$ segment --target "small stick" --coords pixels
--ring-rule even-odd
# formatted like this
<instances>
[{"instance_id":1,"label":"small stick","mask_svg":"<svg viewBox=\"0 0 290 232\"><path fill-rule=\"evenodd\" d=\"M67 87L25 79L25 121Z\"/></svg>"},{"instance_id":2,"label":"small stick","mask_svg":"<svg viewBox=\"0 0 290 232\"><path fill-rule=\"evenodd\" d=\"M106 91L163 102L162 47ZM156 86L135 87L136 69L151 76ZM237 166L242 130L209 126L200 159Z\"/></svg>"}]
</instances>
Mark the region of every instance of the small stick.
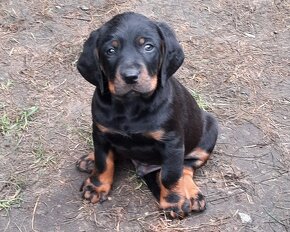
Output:
<instances>
[{"instance_id":1,"label":"small stick","mask_svg":"<svg viewBox=\"0 0 290 232\"><path fill-rule=\"evenodd\" d=\"M270 214L271 213L267 211L266 208L263 207L263 208L268 215L278 223L283 226L286 227L286 225L284 223L277 219L273 216Z\"/></svg>"},{"instance_id":2,"label":"small stick","mask_svg":"<svg viewBox=\"0 0 290 232\"><path fill-rule=\"evenodd\" d=\"M84 21L91 22L91 19L79 18L75 17L63 16L62 17L62 18L67 19L72 19Z\"/></svg>"},{"instance_id":3,"label":"small stick","mask_svg":"<svg viewBox=\"0 0 290 232\"><path fill-rule=\"evenodd\" d=\"M32 230L35 231L36 231L34 228L35 215L36 211L39 201L41 195L39 195L36 201L33 212L32 219Z\"/></svg>"}]
</instances>

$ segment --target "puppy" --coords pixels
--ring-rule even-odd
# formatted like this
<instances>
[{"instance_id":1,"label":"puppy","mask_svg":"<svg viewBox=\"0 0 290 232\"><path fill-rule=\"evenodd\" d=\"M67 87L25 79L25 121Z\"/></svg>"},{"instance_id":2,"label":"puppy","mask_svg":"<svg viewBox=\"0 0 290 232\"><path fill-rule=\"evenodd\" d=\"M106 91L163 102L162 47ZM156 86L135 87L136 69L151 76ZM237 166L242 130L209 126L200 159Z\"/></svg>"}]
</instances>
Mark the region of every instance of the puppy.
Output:
<instances>
[{"instance_id":1,"label":"puppy","mask_svg":"<svg viewBox=\"0 0 290 232\"><path fill-rule=\"evenodd\" d=\"M205 164L213 150L217 139L218 129L216 120L208 113L200 109L193 97L181 83L172 76L182 64L184 59L184 54L173 32L167 24L153 21L140 14L128 12L117 15L98 29L92 32L84 44L83 50L78 60L77 67L80 73L87 81L96 86L92 102L92 131L94 147L94 152L81 158L77 163L78 170L90 173L90 177L85 180L81 188L83 192L83 197L93 203L101 202L107 199L113 182L114 173L115 157L121 155L131 159L136 167L137 172L146 182L153 195L158 199L160 208L166 211L174 218L182 218L194 211L203 211L206 206L205 199L193 179L195 170Z\"/></svg>"}]
</instances>

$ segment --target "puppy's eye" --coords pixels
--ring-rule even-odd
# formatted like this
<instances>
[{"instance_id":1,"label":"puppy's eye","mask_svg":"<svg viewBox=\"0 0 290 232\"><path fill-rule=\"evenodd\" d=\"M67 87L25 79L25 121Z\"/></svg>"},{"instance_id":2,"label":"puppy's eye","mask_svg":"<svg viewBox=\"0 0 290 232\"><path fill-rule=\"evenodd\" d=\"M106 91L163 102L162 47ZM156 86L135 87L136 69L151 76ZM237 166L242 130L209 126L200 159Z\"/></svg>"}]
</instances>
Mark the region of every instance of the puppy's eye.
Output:
<instances>
[{"instance_id":1,"label":"puppy's eye","mask_svg":"<svg viewBox=\"0 0 290 232\"><path fill-rule=\"evenodd\" d=\"M147 44L144 46L144 50L148 52L153 50L154 48L155 47L151 44Z\"/></svg>"},{"instance_id":2,"label":"puppy's eye","mask_svg":"<svg viewBox=\"0 0 290 232\"><path fill-rule=\"evenodd\" d=\"M116 53L116 52L115 48L111 48L106 51L107 55L112 55Z\"/></svg>"}]
</instances>

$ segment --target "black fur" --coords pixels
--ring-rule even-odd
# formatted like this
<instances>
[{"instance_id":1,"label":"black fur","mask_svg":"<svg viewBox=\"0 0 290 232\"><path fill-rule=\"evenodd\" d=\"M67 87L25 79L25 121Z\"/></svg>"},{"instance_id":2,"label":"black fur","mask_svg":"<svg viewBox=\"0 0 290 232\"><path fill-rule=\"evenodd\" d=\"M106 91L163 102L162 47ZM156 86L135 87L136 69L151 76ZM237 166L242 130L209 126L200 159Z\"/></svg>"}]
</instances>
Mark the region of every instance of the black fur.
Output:
<instances>
[{"instance_id":1,"label":"black fur","mask_svg":"<svg viewBox=\"0 0 290 232\"><path fill-rule=\"evenodd\" d=\"M198 147L203 149L209 153L211 153L215 145L217 137L217 123L211 115L201 110L189 92L172 76L182 64L184 59L184 54L172 30L164 23L154 22L141 15L129 12L115 16L114 18L92 33L86 42L78 62L78 69L82 76L96 87L92 102L93 136L97 171L101 173L105 168L105 160L108 150L112 149L115 154L122 154L129 158L145 163L155 165L161 165L161 182L167 188L173 186L182 175L185 155L191 152ZM154 82L154 76L157 76L157 86L152 90L146 86L147 81L135 91L132 84L123 84L123 80L127 83L127 77L140 75L142 64L150 77L148 80ZM145 174L144 178L155 196L159 199L158 171ZM145 135L155 131L164 131L162 138L158 139ZM112 92L109 86L109 82L114 82L116 92ZM124 88L129 88L125 93L116 83L122 83ZM103 131L98 128L99 124L111 131ZM118 75L122 76L119 82L115 82Z\"/></svg>"}]
</instances>

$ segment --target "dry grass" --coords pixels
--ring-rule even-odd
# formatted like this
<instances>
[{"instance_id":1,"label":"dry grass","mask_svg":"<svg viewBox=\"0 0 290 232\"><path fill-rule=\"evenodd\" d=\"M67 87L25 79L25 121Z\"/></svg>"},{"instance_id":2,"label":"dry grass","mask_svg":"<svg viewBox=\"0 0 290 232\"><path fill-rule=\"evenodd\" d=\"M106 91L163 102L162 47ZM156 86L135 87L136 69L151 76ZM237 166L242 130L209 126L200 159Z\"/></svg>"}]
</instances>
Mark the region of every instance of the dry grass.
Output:
<instances>
[{"instance_id":1,"label":"dry grass","mask_svg":"<svg viewBox=\"0 0 290 232\"><path fill-rule=\"evenodd\" d=\"M152 1L106 1L101 6L95 1L80 1L64 3L52 1L24 1L0 2L1 15L0 30L1 50L0 75L0 167L3 171L0 176L0 208L7 217L0 217L0 223L7 226L7 231L25 230L29 229L43 231L58 229L70 231L80 227L84 230L117 231L236 231L285 231L289 230L289 190L288 179L290 166L289 155L289 107L290 103L289 88L289 33L288 18L289 4L284 1L220 1L211 2L169 1L165 3ZM78 76L75 65L84 40L91 32L113 15L126 10L134 10L158 20L166 21L174 27L186 54L185 63L176 75L191 90L201 106L213 112L219 119L221 130L218 146L207 166L198 172L196 179L207 198L209 207L205 214L195 215L181 221L171 221L158 211L158 205L143 184L130 169L119 173L110 200L102 205L93 206L81 201L78 189L84 177L74 170L75 160L92 149L90 109L90 100L93 88ZM254 220L252 225L242 225L236 212L247 212Z\"/></svg>"}]
</instances>

